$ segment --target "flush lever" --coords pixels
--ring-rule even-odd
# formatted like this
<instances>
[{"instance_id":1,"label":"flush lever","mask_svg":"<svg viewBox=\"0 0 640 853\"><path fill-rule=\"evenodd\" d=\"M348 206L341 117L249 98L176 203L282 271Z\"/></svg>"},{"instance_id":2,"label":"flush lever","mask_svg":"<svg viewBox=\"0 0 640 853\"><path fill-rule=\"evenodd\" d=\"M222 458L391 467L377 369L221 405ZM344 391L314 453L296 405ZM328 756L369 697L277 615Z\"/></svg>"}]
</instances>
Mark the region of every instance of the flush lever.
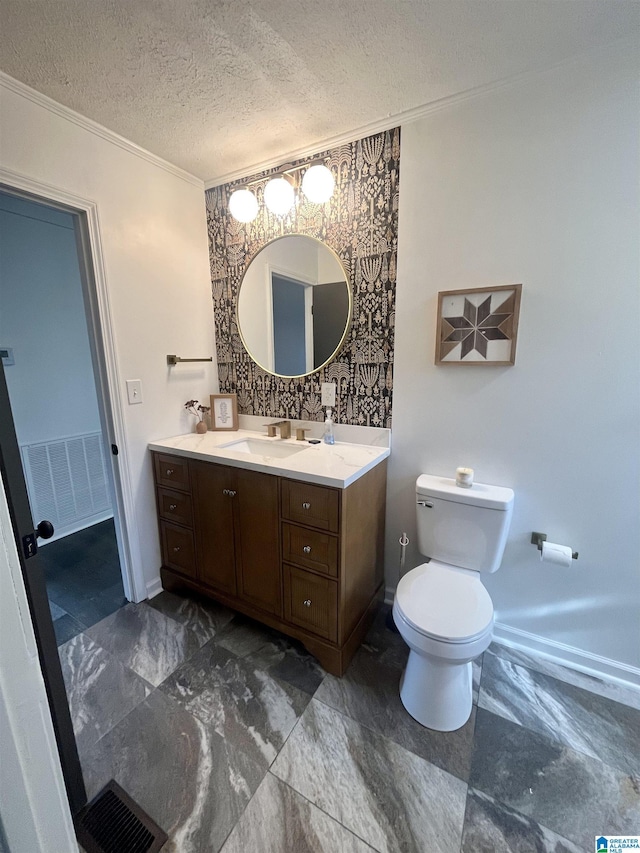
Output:
<instances>
[{"instance_id":1,"label":"flush lever","mask_svg":"<svg viewBox=\"0 0 640 853\"><path fill-rule=\"evenodd\" d=\"M417 505L422 507L433 508L434 504L430 501L421 500L417 500Z\"/></svg>"}]
</instances>

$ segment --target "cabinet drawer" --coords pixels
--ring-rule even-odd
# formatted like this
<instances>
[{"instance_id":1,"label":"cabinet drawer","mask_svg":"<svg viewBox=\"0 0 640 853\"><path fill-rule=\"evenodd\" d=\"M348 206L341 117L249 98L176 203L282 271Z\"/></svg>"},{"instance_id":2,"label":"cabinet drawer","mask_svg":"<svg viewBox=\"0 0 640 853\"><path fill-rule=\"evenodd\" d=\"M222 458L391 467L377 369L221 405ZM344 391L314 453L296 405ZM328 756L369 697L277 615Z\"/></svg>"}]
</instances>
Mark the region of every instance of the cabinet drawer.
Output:
<instances>
[{"instance_id":1,"label":"cabinet drawer","mask_svg":"<svg viewBox=\"0 0 640 853\"><path fill-rule=\"evenodd\" d=\"M161 520L160 524L163 560L164 565L177 571L195 578L196 574L195 553L193 535L191 530L179 527Z\"/></svg>"},{"instance_id":2,"label":"cabinet drawer","mask_svg":"<svg viewBox=\"0 0 640 853\"><path fill-rule=\"evenodd\" d=\"M158 496L158 509L160 517L168 521L192 527L192 507L190 495L159 487L157 490Z\"/></svg>"},{"instance_id":3,"label":"cabinet drawer","mask_svg":"<svg viewBox=\"0 0 640 853\"><path fill-rule=\"evenodd\" d=\"M286 519L332 532L337 533L339 525L339 491L327 487L307 484L302 482L287 480L282 480L282 515Z\"/></svg>"},{"instance_id":4,"label":"cabinet drawer","mask_svg":"<svg viewBox=\"0 0 640 853\"><path fill-rule=\"evenodd\" d=\"M164 454L154 454L154 459L156 482L159 486L164 486L184 491L190 491L190 486L188 460L185 458L172 456Z\"/></svg>"},{"instance_id":5,"label":"cabinet drawer","mask_svg":"<svg viewBox=\"0 0 640 853\"><path fill-rule=\"evenodd\" d=\"M283 523L283 559L288 562L332 576L337 578L338 552L338 540L335 536L315 530L286 523Z\"/></svg>"},{"instance_id":6,"label":"cabinet drawer","mask_svg":"<svg viewBox=\"0 0 640 853\"><path fill-rule=\"evenodd\" d=\"M284 569L284 603L285 619L289 622L331 641L335 642L337 638L337 582L285 564Z\"/></svg>"}]
</instances>

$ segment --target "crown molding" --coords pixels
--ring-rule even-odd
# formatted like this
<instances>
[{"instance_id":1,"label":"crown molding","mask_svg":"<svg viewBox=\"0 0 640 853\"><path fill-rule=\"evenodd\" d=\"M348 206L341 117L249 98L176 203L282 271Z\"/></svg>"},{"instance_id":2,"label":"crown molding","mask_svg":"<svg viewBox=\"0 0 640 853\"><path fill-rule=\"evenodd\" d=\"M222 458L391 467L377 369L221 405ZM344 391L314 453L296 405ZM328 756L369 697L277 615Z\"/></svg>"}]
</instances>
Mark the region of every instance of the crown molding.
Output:
<instances>
[{"instance_id":1,"label":"crown molding","mask_svg":"<svg viewBox=\"0 0 640 853\"><path fill-rule=\"evenodd\" d=\"M342 134L320 140L313 145L289 151L275 159L266 160L243 169L234 171L204 182L206 190L248 177L263 171L276 168L283 164L313 156L320 152L338 147L343 144L349 143L417 121L429 115L471 100L480 98L496 91L514 86L523 80L544 73L543 72L526 72L520 75L497 81L454 94L402 112L393 114Z\"/></svg>"},{"instance_id":2,"label":"crown molding","mask_svg":"<svg viewBox=\"0 0 640 853\"><path fill-rule=\"evenodd\" d=\"M383 118L344 133L316 141L313 145L285 152L281 155L204 181L205 190L247 178L261 172L277 168L283 164L313 156L323 151L401 126L412 123L430 115L472 100L483 98L493 93L522 85L567 67L575 66L589 58L610 56L615 57L626 48L636 50L638 43L638 36L630 36L605 45L599 46L544 68L533 69L438 99L428 103L399 113L389 114Z\"/></svg>"},{"instance_id":3,"label":"crown molding","mask_svg":"<svg viewBox=\"0 0 640 853\"><path fill-rule=\"evenodd\" d=\"M5 88L27 99L64 119L138 157L201 189L204 187L204 182L199 178L147 150L109 129L30 87L0 70L0 86Z\"/></svg>"}]
</instances>

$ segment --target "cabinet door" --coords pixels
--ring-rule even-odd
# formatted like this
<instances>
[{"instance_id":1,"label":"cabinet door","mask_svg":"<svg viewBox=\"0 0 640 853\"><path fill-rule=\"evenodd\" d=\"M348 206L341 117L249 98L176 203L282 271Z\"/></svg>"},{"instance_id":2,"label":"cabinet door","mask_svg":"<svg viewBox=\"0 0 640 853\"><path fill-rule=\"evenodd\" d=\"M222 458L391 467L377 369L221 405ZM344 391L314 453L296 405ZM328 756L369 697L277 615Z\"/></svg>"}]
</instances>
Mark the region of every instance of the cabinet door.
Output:
<instances>
[{"instance_id":1,"label":"cabinet door","mask_svg":"<svg viewBox=\"0 0 640 853\"><path fill-rule=\"evenodd\" d=\"M195 556L194 552L193 535L191 530L162 521L160 522L163 565L196 579Z\"/></svg>"},{"instance_id":2,"label":"cabinet door","mask_svg":"<svg viewBox=\"0 0 640 853\"><path fill-rule=\"evenodd\" d=\"M272 475L237 469L237 493L234 499L236 518L237 540L238 594L253 605L273 614L282 615L282 595L281 591L278 478Z\"/></svg>"},{"instance_id":3,"label":"cabinet door","mask_svg":"<svg viewBox=\"0 0 640 853\"><path fill-rule=\"evenodd\" d=\"M285 564L284 568L285 608L285 619L290 622L333 642L337 641L337 582Z\"/></svg>"},{"instance_id":4,"label":"cabinet door","mask_svg":"<svg viewBox=\"0 0 640 853\"><path fill-rule=\"evenodd\" d=\"M198 570L199 578L202 582L232 594L236 595L235 551L233 514L234 500L233 493L236 489L234 469L212 463L190 462L190 474L192 483Z\"/></svg>"}]
</instances>

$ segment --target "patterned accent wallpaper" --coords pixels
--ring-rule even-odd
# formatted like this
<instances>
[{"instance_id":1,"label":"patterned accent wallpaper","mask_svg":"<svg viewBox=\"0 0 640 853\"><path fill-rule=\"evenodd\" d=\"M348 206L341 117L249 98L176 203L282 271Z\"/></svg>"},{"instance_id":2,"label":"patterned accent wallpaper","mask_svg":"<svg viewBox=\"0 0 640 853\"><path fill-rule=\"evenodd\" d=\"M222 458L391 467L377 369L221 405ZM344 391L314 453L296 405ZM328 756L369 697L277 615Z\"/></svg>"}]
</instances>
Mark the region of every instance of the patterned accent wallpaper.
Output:
<instances>
[{"instance_id":1,"label":"patterned accent wallpaper","mask_svg":"<svg viewBox=\"0 0 640 853\"><path fill-rule=\"evenodd\" d=\"M220 393L238 393L238 412L274 418L324 420L320 394L321 382L337 383L335 422L391 428L398 221L400 127L288 164L297 165L322 157L333 173L337 184L332 198L323 205L311 203L297 190L295 207L283 218L269 213L261 201L265 184L278 168L206 191L213 305ZM337 253L347 273L353 296L352 323L337 358L315 373L291 380L273 376L257 365L245 350L238 332L236 314L238 290L246 267L265 244L277 236L299 233L319 238ZM251 223L241 224L228 212L228 200L233 189L255 179L265 178L251 187L260 202L259 216Z\"/></svg>"}]
</instances>

